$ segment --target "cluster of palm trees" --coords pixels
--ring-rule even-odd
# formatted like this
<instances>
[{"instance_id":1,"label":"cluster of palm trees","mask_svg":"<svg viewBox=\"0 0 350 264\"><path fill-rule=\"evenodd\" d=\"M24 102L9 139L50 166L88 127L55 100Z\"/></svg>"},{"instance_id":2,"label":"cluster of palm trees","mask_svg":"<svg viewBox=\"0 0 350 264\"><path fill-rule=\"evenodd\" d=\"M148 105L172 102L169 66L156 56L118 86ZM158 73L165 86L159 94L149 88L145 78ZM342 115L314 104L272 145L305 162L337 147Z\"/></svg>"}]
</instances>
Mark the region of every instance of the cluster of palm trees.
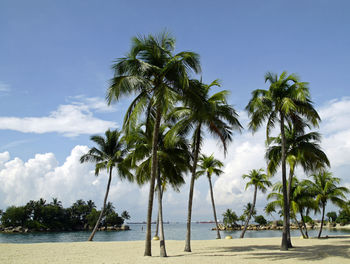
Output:
<instances>
[{"instance_id":1,"label":"cluster of palm trees","mask_svg":"<svg viewBox=\"0 0 350 264\"><path fill-rule=\"evenodd\" d=\"M142 36L133 38L129 53L125 57L117 59L113 65L114 74L106 95L107 103L111 104L126 96L135 96L125 114L122 131L107 131L104 138L96 135L91 138L98 146L82 157L81 162L92 161L96 162L96 175L104 168L109 174L109 178L103 206L99 220L101 219L106 203L112 175L112 169L117 169L119 177L142 184L149 184L149 190L145 247L144 256L151 256L151 221L155 192L158 198L158 216L160 243L160 256L167 256L164 237L162 202L163 194L170 185L176 191L185 182L184 175L190 173L190 183L187 216L187 230L185 242L185 251L191 252L191 223L194 186L196 179L201 175L207 175L216 226L217 221L211 177L222 173L223 164L212 156L206 156L200 153L206 131L219 140L226 155L228 143L232 141L233 132L242 130L237 113L233 107L227 103L228 91L224 90L213 94L211 88L221 86L217 79L208 85L192 76L201 72L198 54L189 51L174 53L175 39L165 32L155 36ZM282 169L282 187L284 226L282 248L287 249L291 244L288 235L290 205L292 188L287 182L293 182L294 167L300 165L307 171L322 169L329 163L325 155L314 141L320 140L317 133L305 134L305 128L316 127L320 119L312 104L306 83L299 82L297 77L284 72L279 76L268 73L265 79L270 82L270 88L266 90L255 90L247 108L251 119L249 127L254 132L267 121L267 141L270 147L266 153L269 161L268 176L274 174L281 163ZM265 191L271 184L267 176L259 169L247 175L250 181L247 185L255 188L252 210L254 210L257 190ZM278 123L280 128L280 136L275 138L269 135ZM286 163L290 166L289 181L286 176ZM305 143L305 152L295 150ZM288 137L295 137L300 139L292 142ZM217 238L221 238L217 225ZM99 224L98 220L91 239ZM251 212L247 218L247 225L251 216Z\"/></svg>"}]
</instances>

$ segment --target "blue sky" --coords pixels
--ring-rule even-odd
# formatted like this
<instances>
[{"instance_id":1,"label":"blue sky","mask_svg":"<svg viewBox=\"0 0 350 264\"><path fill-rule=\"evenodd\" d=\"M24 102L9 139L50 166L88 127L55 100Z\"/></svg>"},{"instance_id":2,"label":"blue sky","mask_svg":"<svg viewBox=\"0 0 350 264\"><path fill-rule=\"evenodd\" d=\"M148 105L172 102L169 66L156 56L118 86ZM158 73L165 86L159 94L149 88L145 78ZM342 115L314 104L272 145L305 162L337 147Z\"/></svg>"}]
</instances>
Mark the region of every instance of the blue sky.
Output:
<instances>
[{"instance_id":1,"label":"blue sky","mask_svg":"<svg viewBox=\"0 0 350 264\"><path fill-rule=\"evenodd\" d=\"M335 170L346 183L345 172L350 161L338 157L350 152L347 141L339 142L339 130L346 139L350 128L346 125L349 102L350 64L349 1L189 1L32 1L2 0L0 7L0 154L0 181L14 181L18 183L0 189L0 208L15 204L43 195L49 199L53 195L59 196L66 204L81 197L98 199L99 195L90 196L80 188L96 193L93 188L98 185L103 193L104 185L103 177L97 181L92 175L82 176L89 168L80 169L71 159L85 150L84 146L91 146L89 139L90 134L101 133L109 127L120 127L129 99L123 99L111 108L105 107L104 98L108 82L112 76L111 65L116 58L121 57L128 52L131 38L136 35L155 34L167 28L177 40L176 51L190 50L199 53L201 57L203 81L210 82L218 77L222 82L222 88L232 91L229 102L241 112L249 100L251 91L258 88L266 88L263 77L267 71L297 73L303 81L309 82L313 101L326 118L321 130L325 137L324 148L334 155ZM240 175L255 166L263 166L263 135L253 137L246 131L241 135L237 135L226 160L226 176L216 182L216 188L220 192L220 182L236 182L224 197L219 195L218 211L234 205L235 201L224 202L238 193L242 183ZM128 184L118 185L111 197L113 202L120 203L140 220L146 215L141 200L147 188L141 190ZM255 150L252 157L259 156L259 162L247 161L248 166L230 174L230 168L238 162L233 154L256 141L262 147ZM60 170L65 171L67 166L76 172L76 184L69 195L58 191L66 188L45 181L52 173L60 183ZM169 193L168 208L186 207L187 191L186 186L180 194ZM198 197L207 198L207 183L203 180L197 183ZM210 205L207 210L200 211L195 218L211 219ZM140 196L139 200L130 202L122 188ZM209 151L216 147L219 156L221 151L214 142L209 142L203 147ZM89 182L94 181L94 185L79 187L80 177ZM169 212L169 219L182 220L185 216ZM33 184L34 192L28 191L24 183ZM346 149L336 150L332 140ZM246 115L242 112L242 123L246 123ZM180 200L181 204L172 204L172 200ZM32 165L41 168L29 171ZM249 195L241 193L246 199L250 200ZM11 192L24 194L11 196ZM17 174L22 170L27 176ZM237 203L237 213L242 208ZM42 188L34 189L42 183ZM41 183L34 184L39 178Z\"/></svg>"}]
</instances>

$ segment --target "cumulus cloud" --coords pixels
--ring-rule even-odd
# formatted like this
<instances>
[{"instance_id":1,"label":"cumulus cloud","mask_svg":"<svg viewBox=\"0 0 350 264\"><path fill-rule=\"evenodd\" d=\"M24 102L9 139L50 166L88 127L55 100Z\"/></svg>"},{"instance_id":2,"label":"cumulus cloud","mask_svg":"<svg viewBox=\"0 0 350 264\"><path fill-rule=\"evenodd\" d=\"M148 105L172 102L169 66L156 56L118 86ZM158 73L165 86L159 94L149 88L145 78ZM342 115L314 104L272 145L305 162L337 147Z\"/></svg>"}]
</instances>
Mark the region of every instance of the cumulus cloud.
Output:
<instances>
[{"instance_id":1,"label":"cumulus cloud","mask_svg":"<svg viewBox=\"0 0 350 264\"><path fill-rule=\"evenodd\" d=\"M214 140L206 140L204 145L203 152L210 155L214 153L215 157L223 161L225 165L224 174L214 180L214 194L218 209L223 211L226 208L233 208L238 214L245 204L252 201L253 189L244 190L246 182L242 179L242 175L248 173L251 169L266 168L266 161L264 160L265 150L265 130L263 126L258 132L253 135L247 130L243 131L242 135L235 135L233 144L229 145L227 157L225 158L222 150ZM350 186L350 178L348 174L350 168L350 97L345 97L341 99L329 101L318 110L322 120L319 131L323 136L321 145L331 162L331 170L335 176L342 179L342 183L346 186ZM262 212L263 208L266 204L266 195L259 194L257 202L258 211ZM247 127L248 119L246 113L240 112L240 119L244 126ZM298 177L306 177L301 169L296 171ZM273 182L280 181L280 171L272 180ZM210 203L210 195L208 191L206 197L206 202Z\"/></svg>"},{"instance_id":2,"label":"cumulus cloud","mask_svg":"<svg viewBox=\"0 0 350 264\"><path fill-rule=\"evenodd\" d=\"M25 162L18 158L11 159L8 152L0 153L0 208L5 208L11 205L22 205L31 200L36 200L40 198L44 198L49 202L54 196L62 201L65 206L69 206L78 199L82 199L86 200L91 199L99 206L101 207L107 183L107 177L106 173L101 173L97 178L94 174L94 164L87 163L81 164L79 158L88 151L88 146L77 146L72 149L70 154L62 165L59 165L53 153L36 154L35 157ZM121 181L114 177L110 191L109 200L117 205L120 200L125 198L130 191L137 189L136 186ZM129 201L123 201L126 207Z\"/></svg>"},{"instance_id":3,"label":"cumulus cloud","mask_svg":"<svg viewBox=\"0 0 350 264\"><path fill-rule=\"evenodd\" d=\"M104 109L100 101L95 98L90 98L91 100L90 104L76 103L65 105L60 105L57 110L51 112L48 116L40 117L26 117L22 118L16 117L0 117L0 129L5 130L13 130L25 133L38 133L38 134L54 132L62 134L67 137L72 137L84 134L95 134L102 133L109 128L116 128L117 124L114 122L104 120L94 117L92 110L99 110Z\"/></svg>"},{"instance_id":4,"label":"cumulus cloud","mask_svg":"<svg viewBox=\"0 0 350 264\"><path fill-rule=\"evenodd\" d=\"M89 149L85 146L75 146L63 164L58 163L53 153L38 154L26 161L16 158L11 158L9 152L0 153L0 208L15 204L22 204L31 199L37 199L41 197L49 200L53 197L58 197L67 206L80 198L94 200L100 207L101 205L107 181L107 176L104 172L98 177L94 177L94 164L80 164L79 157ZM240 214L245 204L252 201L253 189L244 190L246 182L241 177L252 169L265 168L267 163L264 159L265 151L265 131L262 127L258 132L253 135L245 129L241 135L237 134L234 137L234 142L229 146L226 158L224 157L222 148L218 145L216 140L206 138L203 148L203 152L209 155L214 153L215 157L225 162L224 173L219 178L213 176L214 193L219 219L225 209L230 208ZM323 120L320 127L320 131L323 135L322 146L331 161L332 166L331 170L336 177L342 178L342 183L346 186L350 186L350 178L347 174L350 170L350 124L347 120L349 115L344 113L350 109L350 98L341 98L327 103L318 110ZM119 208L129 210L133 221L143 221L146 216L149 186L145 185L141 188L134 183L122 182L114 177L110 193L110 200ZM186 176L187 183L181 188L181 192L177 193L169 189L164 196L164 205L165 219L180 221L185 221L187 216L187 202L190 176ZM193 205L193 220L213 219L207 180L204 176L195 182L195 189ZM259 215L266 204L266 195L259 193L257 201L257 208ZM280 172L271 180L275 182L280 180ZM245 128L248 119L242 112ZM153 218L156 214L156 199L154 203ZM297 170L298 177L302 175L302 170Z\"/></svg>"}]
</instances>

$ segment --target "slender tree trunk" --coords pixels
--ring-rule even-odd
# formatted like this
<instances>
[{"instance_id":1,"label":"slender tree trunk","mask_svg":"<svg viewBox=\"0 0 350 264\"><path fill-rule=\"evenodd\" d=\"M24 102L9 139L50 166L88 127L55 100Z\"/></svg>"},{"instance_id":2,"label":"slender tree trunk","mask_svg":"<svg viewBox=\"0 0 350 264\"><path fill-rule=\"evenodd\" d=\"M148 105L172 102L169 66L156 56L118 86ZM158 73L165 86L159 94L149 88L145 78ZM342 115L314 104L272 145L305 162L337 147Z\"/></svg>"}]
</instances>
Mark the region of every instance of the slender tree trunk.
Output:
<instances>
[{"instance_id":1,"label":"slender tree trunk","mask_svg":"<svg viewBox=\"0 0 350 264\"><path fill-rule=\"evenodd\" d=\"M305 237L306 239L306 236L303 231L302 227L299 223L295 215L294 220L298 226L299 229L304 239Z\"/></svg>"},{"instance_id":2,"label":"slender tree trunk","mask_svg":"<svg viewBox=\"0 0 350 264\"><path fill-rule=\"evenodd\" d=\"M158 237L159 227L159 207L158 210L156 225L155 236ZM163 196L163 189L162 187L161 194L161 199ZM160 176L160 172L158 167L158 173Z\"/></svg>"},{"instance_id":3,"label":"slender tree trunk","mask_svg":"<svg viewBox=\"0 0 350 264\"><path fill-rule=\"evenodd\" d=\"M159 225L159 208L158 211L156 225L155 235L153 236L158 237Z\"/></svg>"},{"instance_id":4,"label":"slender tree trunk","mask_svg":"<svg viewBox=\"0 0 350 264\"><path fill-rule=\"evenodd\" d=\"M299 213L300 213L302 223L305 230L306 239L307 238L309 238L308 234L307 227L304 221L304 217L302 212L301 209Z\"/></svg>"},{"instance_id":5,"label":"slender tree trunk","mask_svg":"<svg viewBox=\"0 0 350 264\"><path fill-rule=\"evenodd\" d=\"M288 240L289 226L287 220L288 220L289 212L289 206L287 196L287 189L286 168L286 148L285 150L286 144L285 140L284 121L284 116L282 112L280 112L280 122L281 136L282 164L282 180L283 202L283 229L281 246L281 250L288 250L289 246Z\"/></svg>"},{"instance_id":6,"label":"slender tree trunk","mask_svg":"<svg viewBox=\"0 0 350 264\"><path fill-rule=\"evenodd\" d=\"M154 126L152 144L152 154L151 175L150 184L149 197L148 204L147 217L146 234L145 245L145 249L144 256L151 256L151 228L152 214L153 202L154 192L155 182L157 171L157 160L158 140L159 130L161 118L161 111L160 107L157 107L156 118Z\"/></svg>"},{"instance_id":7,"label":"slender tree trunk","mask_svg":"<svg viewBox=\"0 0 350 264\"><path fill-rule=\"evenodd\" d=\"M248 215L245 223L244 228L240 236L240 238L244 238L245 233L248 227L249 222L255 207L256 202L257 190L257 184L256 186L255 184L254 193L253 203Z\"/></svg>"},{"instance_id":8,"label":"slender tree trunk","mask_svg":"<svg viewBox=\"0 0 350 264\"><path fill-rule=\"evenodd\" d=\"M167 257L166 249L165 244L165 240L163 224L163 220L162 201L161 182L160 173L158 173L157 186L158 184L158 216L159 222L160 240L160 257Z\"/></svg>"},{"instance_id":9,"label":"slender tree trunk","mask_svg":"<svg viewBox=\"0 0 350 264\"><path fill-rule=\"evenodd\" d=\"M318 238L321 238L321 234L323 229L324 218L325 212L325 203L322 203L322 214L321 225L320 230L318 236Z\"/></svg>"},{"instance_id":10,"label":"slender tree trunk","mask_svg":"<svg viewBox=\"0 0 350 264\"><path fill-rule=\"evenodd\" d=\"M185 244L185 248L184 251L187 252L191 252L191 247L190 243L191 237L191 224L192 206L194 187L194 186L196 175L196 169L199 151L200 145L200 135L201 125L200 123L197 129L195 139L194 154L191 179L188 203L188 207L187 228Z\"/></svg>"},{"instance_id":11,"label":"slender tree trunk","mask_svg":"<svg viewBox=\"0 0 350 264\"><path fill-rule=\"evenodd\" d=\"M101 220L104 213L107 201L109 191L112 177L112 168L111 166L109 173L109 177L106 191L104 199L103 206L100 213L99 217L91 234L88 239L88 241L92 241L97 230Z\"/></svg>"},{"instance_id":12,"label":"slender tree trunk","mask_svg":"<svg viewBox=\"0 0 350 264\"><path fill-rule=\"evenodd\" d=\"M287 216L287 224L289 228L288 229L287 238L288 248L292 248L293 247L291 243L290 226L290 209L291 201L292 183L294 167L293 167L291 168L290 168L288 180L287 187L288 185L287 194L287 199L288 203L289 213Z\"/></svg>"},{"instance_id":13,"label":"slender tree trunk","mask_svg":"<svg viewBox=\"0 0 350 264\"><path fill-rule=\"evenodd\" d=\"M215 205L213 193L213 190L210 176L208 174L208 178L210 190L212 206L213 209L214 219L216 225L217 235L216 239L221 239L220 232L217 219Z\"/></svg>"}]
</instances>

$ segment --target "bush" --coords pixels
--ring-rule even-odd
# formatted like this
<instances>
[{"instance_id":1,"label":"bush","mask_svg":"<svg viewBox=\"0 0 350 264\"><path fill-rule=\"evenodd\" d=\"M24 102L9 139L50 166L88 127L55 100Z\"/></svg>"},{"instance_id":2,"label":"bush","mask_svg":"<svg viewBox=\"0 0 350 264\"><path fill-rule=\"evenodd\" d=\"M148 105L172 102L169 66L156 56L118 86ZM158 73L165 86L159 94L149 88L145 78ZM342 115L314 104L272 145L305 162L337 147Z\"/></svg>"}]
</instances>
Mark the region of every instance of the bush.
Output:
<instances>
[{"instance_id":1,"label":"bush","mask_svg":"<svg viewBox=\"0 0 350 264\"><path fill-rule=\"evenodd\" d=\"M336 220L336 222L342 224L342 225L349 224L350 222L350 214L349 210L341 210L339 213L339 215Z\"/></svg>"},{"instance_id":2,"label":"bush","mask_svg":"<svg viewBox=\"0 0 350 264\"><path fill-rule=\"evenodd\" d=\"M267 220L265 219L263 215L259 215L255 217L254 221L259 225L265 225L267 224Z\"/></svg>"},{"instance_id":3,"label":"bush","mask_svg":"<svg viewBox=\"0 0 350 264\"><path fill-rule=\"evenodd\" d=\"M108 214L105 219L105 225L115 226L119 227L124 223L124 219L118 216L120 215L116 214L118 213L112 212Z\"/></svg>"}]
</instances>

